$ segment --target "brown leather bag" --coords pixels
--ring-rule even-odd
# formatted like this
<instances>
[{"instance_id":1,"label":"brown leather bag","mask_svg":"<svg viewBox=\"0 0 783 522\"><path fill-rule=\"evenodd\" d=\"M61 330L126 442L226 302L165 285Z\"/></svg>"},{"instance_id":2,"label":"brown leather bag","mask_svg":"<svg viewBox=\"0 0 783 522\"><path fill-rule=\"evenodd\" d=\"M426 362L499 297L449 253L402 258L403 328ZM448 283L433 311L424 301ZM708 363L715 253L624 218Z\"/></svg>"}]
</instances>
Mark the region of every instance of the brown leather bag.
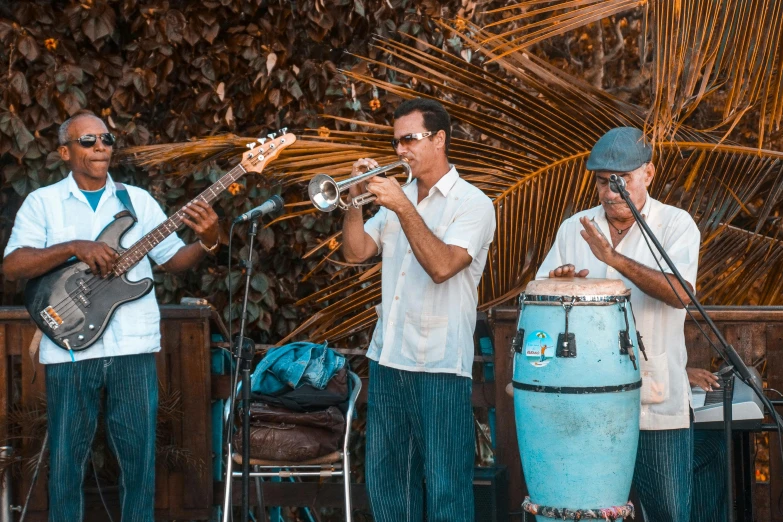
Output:
<instances>
[{"instance_id":1,"label":"brown leather bag","mask_svg":"<svg viewBox=\"0 0 783 522\"><path fill-rule=\"evenodd\" d=\"M340 410L333 406L321 411L311 412L294 412L260 403L252 403L250 413L250 458L274 461L299 462L327 455L340 449L345 429L345 418ZM242 445L241 430L234 436L234 445L241 453Z\"/></svg>"}]
</instances>

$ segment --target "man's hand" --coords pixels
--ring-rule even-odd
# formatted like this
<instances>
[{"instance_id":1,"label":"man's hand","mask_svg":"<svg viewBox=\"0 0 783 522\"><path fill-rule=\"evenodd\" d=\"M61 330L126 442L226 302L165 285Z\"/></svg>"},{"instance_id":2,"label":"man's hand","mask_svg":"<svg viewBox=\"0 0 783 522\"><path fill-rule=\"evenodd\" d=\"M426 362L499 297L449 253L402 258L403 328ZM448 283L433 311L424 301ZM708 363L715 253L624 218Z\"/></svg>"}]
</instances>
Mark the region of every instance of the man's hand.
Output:
<instances>
[{"instance_id":1,"label":"man's hand","mask_svg":"<svg viewBox=\"0 0 783 522\"><path fill-rule=\"evenodd\" d=\"M115 262L120 255L105 243L92 241L80 240L71 241L74 256L88 265L92 273L103 278L107 277L112 269Z\"/></svg>"},{"instance_id":2,"label":"man's hand","mask_svg":"<svg viewBox=\"0 0 783 522\"><path fill-rule=\"evenodd\" d=\"M713 388L720 388L719 379L712 373L703 369L686 367L689 382L692 387L697 386L706 391L713 391Z\"/></svg>"},{"instance_id":3,"label":"man's hand","mask_svg":"<svg viewBox=\"0 0 783 522\"><path fill-rule=\"evenodd\" d=\"M597 226L586 217L581 217L580 222L585 229L579 232L583 238L588 244L592 252L598 260L610 266L613 266L613 261L617 253L614 248Z\"/></svg>"},{"instance_id":4,"label":"man's hand","mask_svg":"<svg viewBox=\"0 0 783 522\"><path fill-rule=\"evenodd\" d=\"M369 171L379 167L379 164L374 159L368 158L362 158L353 163L351 177L357 177ZM358 183L350 187L349 190L351 197L357 197L366 192L366 182Z\"/></svg>"},{"instance_id":5,"label":"man's hand","mask_svg":"<svg viewBox=\"0 0 783 522\"><path fill-rule=\"evenodd\" d=\"M375 176L368 181L367 189L376 196L376 203L398 214L406 206L411 206L411 204L398 182L395 178L389 178L381 176Z\"/></svg>"},{"instance_id":6,"label":"man's hand","mask_svg":"<svg viewBox=\"0 0 783 522\"><path fill-rule=\"evenodd\" d=\"M199 238L205 245L210 246L217 244L219 239L218 216L210 206L201 200L195 200L182 208L189 218L183 218L182 222L193 230Z\"/></svg>"},{"instance_id":7,"label":"man's hand","mask_svg":"<svg viewBox=\"0 0 783 522\"><path fill-rule=\"evenodd\" d=\"M589 273L589 269L583 269L577 272L573 264L565 264L549 272L549 278L562 277L568 278L577 277L586 277Z\"/></svg>"}]
</instances>

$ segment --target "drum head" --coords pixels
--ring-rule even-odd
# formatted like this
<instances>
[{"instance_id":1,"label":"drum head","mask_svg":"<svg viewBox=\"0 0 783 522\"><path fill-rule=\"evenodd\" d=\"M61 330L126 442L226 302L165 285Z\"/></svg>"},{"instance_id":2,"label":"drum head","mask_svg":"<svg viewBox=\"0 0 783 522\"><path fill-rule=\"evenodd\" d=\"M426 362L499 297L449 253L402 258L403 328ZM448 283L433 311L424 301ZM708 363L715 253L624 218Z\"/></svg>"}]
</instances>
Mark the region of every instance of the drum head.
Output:
<instances>
[{"instance_id":1,"label":"drum head","mask_svg":"<svg viewBox=\"0 0 783 522\"><path fill-rule=\"evenodd\" d=\"M630 291L621 280L617 279L579 278L547 278L549 279L536 280L529 282L525 291L525 295L552 296L580 296L589 297L630 296Z\"/></svg>"}]
</instances>

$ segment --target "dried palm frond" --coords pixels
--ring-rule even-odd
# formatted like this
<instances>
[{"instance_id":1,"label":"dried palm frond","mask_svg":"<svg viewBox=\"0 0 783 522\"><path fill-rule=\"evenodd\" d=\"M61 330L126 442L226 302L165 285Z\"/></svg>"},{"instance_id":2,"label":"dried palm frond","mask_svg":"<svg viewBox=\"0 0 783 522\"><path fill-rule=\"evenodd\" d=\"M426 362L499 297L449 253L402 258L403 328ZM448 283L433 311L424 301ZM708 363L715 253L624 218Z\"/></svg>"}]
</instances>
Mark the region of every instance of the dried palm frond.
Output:
<instances>
[{"instance_id":1,"label":"dried palm frond","mask_svg":"<svg viewBox=\"0 0 783 522\"><path fill-rule=\"evenodd\" d=\"M729 226L724 228L708 245L702 248L697 286L701 289L699 297L704 304L743 305L750 300L757 305L770 306L783 304L783 279L780 275L783 271L783 241Z\"/></svg>"},{"instance_id":2,"label":"dried palm frond","mask_svg":"<svg viewBox=\"0 0 783 522\"><path fill-rule=\"evenodd\" d=\"M767 104L761 111L758 146L762 147L764 132L779 126L783 110L780 95L783 78L780 71L783 64L783 3L763 0L701 0L697 2L672 2L657 0L650 2L655 54L654 99L650 114L656 122L669 124L673 130L684 121L707 96L718 88L725 93L723 120L715 128L720 128L727 134L740 120L745 113L760 102Z\"/></svg>"},{"instance_id":3,"label":"dried palm frond","mask_svg":"<svg viewBox=\"0 0 783 522\"><path fill-rule=\"evenodd\" d=\"M481 309L513 299L533 276L564 217L597 204L594 183L583 165L593 144L606 130L621 125L643 127L648 112L619 100L527 53L513 52L497 60L503 75L415 39L410 44L380 39L375 42L380 58L362 58L367 65L396 72L396 83L350 71L343 72L350 81L365 82L405 99L420 96L441 100L454 119L473 130L471 135L454 135L450 157L464 178L484 190L496 203L497 230L479 291ZM772 277L761 285L748 276L755 269L766 269L779 263L779 217L783 208L782 153L735 146L679 124L667 132L675 139L657 141L655 163L658 171L650 190L653 197L691 212L699 225L704 242L702 254L708 267L699 280L699 290L716 303L730 294L736 302L754 295L771 303L781 277ZM326 138L308 132L263 173L289 185L308 181L316 171L325 171L339 178L348 175L352 161L360 157L373 157L383 164L396 160L387 144L391 129L376 125L377 133L334 131ZM318 310L282 343L303 334L315 341L343 339L368 329L376 320L374 307L380 300L380 273L378 264L359 270L354 277L343 278L296 303ZM471 48L494 57L480 42L487 35L474 27L471 33L455 33ZM329 259L334 255L337 233L309 251L310 256L329 245ZM743 268L719 269L721 259L740 259ZM428 86L425 93L412 89L412 83ZM734 225L748 232L742 242ZM755 253L760 244L769 251L766 256ZM235 151L238 155L246 140L238 139ZM163 159L153 152L147 160ZM753 200L765 201L762 205L748 205Z\"/></svg>"},{"instance_id":4,"label":"dried palm frond","mask_svg":"<svg viewBox=\"0 0 783 522\"><path fill-rule=\"evenodd\" d=\"M609 112L609 108L618 106L605 95L593 97L582 91L579 112L559 94L562 84L548 89L549 82L536 83L539 93L530 96L519 88L512 99L497 86L503 83L488 73L464 64L448 69L448 87L440 85L445 79L442 74L432 74L435 62L441 72L452 58L430 48L432 55L399 43L379 42L381 48L391 48L395 61L416 64L430 73L410 73L421 83L433 77L434 94L444 97L448 108L460 121L474 121L481 132L494 131L494 137L508 146L533 152L534 160L511 164L517 180L494 178L495 189L491 194L497 209L497 233L488 257L486 270L479 291L481 305L484 309L516 297L532 277L547 251L562 220L576 212L597 204L594 185L583 165L596 138L618 122L638 125L640 117ZM739 147L728 144L717 145L709 135L701 141L663 142L656 147L657 175L651 188L652 196L687 210L696 218L703 235L705 260L712 260L711 248L725 249L724 233L729 223L738 221L760 234L773 234L777 224L769 220L780 214L782 200L781 153ZM374 275L366 280L352 279L338 283L302 300L298 304L328 302L328 306L312 317L282 343L305 331L315 340L344 338L371 326L376 318L373 307L380 299L380 276ZM386 88L405 99L414 96L412 91L383 83L370 77L347 73L350 78ZM699 290L713 296L712 285L726 287L725 273L702 276ZM773 261L758 257L745 259L744 275ZM743 202L755 199L767 201L763 208L751 216ZM519 111L516 106L496 103L501 96L521 107L535 107L532 124L527 116L534 111ZM738 300L752 292L751 285L732 289L732 296ZM482 157L495 147L481 143L473 145L472 151ZM681 137L692 139L702 137L690 129L681 129ZM480 116L498 110L490 128ZM773 278L765 295L771 295L781 278ZM540 146L542 137L530 128L537 124L549 147ZM462 172L461 158L456 150L452 159ZM541 121L559 122L557 126L541 129ZM591 120L592 114L603 114L602 119ZM749 283L737 274L734 280ZM470 180L479 184L481 176Z\"/></svg>"},{"instance_id":5,"label":"dried palm frond","mask_svg":"<svg viewBox=\"0 0 783 522\"><path fill-rule=\"evenodd\" d=\"M715 240L729 223L742 220L762 238L772 236L781 230L773 214L780 213L783 200L780 193L783 188L783 153L724 145L686 142L666 142L658 144L654 161L657 173L650 188L652 197L688 211L695 219L702 234L704 256L709 254ZM554 240L559 224L570 215L598 204L592 174L586 171L584 163L590 151L586 150L521 181L495 200L498 231L487 261L487 268L479 291L483 309L505 301L520 293L528 281L532 278ZM753 215L745 215L743 202L759 198L767 202L764 208ZM702 276L699 291L710 294L713 280ZM735 296L746 295L750 287L734 288ZM745 260L748 270L757 265L749 257ZM726 244L716 244L714 248L724 248Z\"/></svg>"},{"instance_id":6,"label":"dried palm frond","mask_svg":"<svg viewBox=\"0 0 783 522\"><path fill-rule=\"evenodd\" d=\"M586 0L555 3L530 1L507 6L501 10L522 9L523 13L488 24L475 32L478 42L491 61L514 55L545 39L561 35L578 28L643 5L653 47L652 79L653 83L652 104L648 112L653 141L672 139L683 124L706 98L724 97L716 102L723 106L722 120L706 130L719 130L727 136L748 111L760 105L758 146L763 147L765 133L779 128L783 114L783 4L766 0L703 0L686 2L663 0ZM495 35L489 30L501 30ZM542 18L543 13L553 13Z\"/></svg>"},{"instance_id":7,"label":"dried palm frond","mask_svg":"<svg viewBox=\"0 0 783 522\"><path fill-rule=\"evenodd\" d=\"M629 10L644 4L646 0L582 0L559 2L532 0L518 3L489 11L485 14L492 14L519 8L521 13L485 25L482 29L487 30L494 27L511 25L513 27L495 35L486 35L482 40L482 44L494 44L496 56L490 60L495 60L528 48L533 45L547 39L558 36L586 25ZM509 43L497 43L513 37L513 41ZM551 13L550 15L540 18L543 13ZM517 23L539 18L523 24ZM533 8L540 5L544 7Z\"/></svg>"}]
</instances>

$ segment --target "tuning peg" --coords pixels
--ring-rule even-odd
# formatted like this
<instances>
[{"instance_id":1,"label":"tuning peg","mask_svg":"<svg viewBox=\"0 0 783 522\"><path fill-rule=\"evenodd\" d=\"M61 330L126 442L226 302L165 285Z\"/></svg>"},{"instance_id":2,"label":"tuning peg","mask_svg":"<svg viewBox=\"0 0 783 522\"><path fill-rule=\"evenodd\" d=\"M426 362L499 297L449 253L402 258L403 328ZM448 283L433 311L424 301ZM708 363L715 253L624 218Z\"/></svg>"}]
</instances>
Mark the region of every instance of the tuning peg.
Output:
<instances>
[{"instance_id":1,"label":"tuning peg","mask_svg":"<svg viewBox=\"0 0 783 522\"><path fill-rule=\"evenodd\" d=\"M278 132L281 134L286 134L288 129L289 128L285 127L281 129Z\"/></svg>"},{"instance_id":2,"label":"tuning peg","mask_svg":"<svg viewBox=\"0 0 783 522\"><path fill-rule=\"evenodd\" d=\"M264 144L267 138L261 138L257 139L258 142L262 145Z\"/></svg>"},{"instance_id":3,"label":"tuning peg","mask_svg":"<svg viewBox=\"0 0 783 522\"><path fill-rule=\"evenodd\" d=\"M275 133L270 133L272 134L268 134L267 137L271 139L273 139L278 135Z\"/></svg>"},{"instance_id":4,"label":"tuning peg","mask_svg":"<svg viewBox=\"0 0 783 522\"><path fill-rule=\"evenodd\" d=\"M254 142L250 142L252 143L247 143L246 146L248 149L252 149L256 146Z\"/></svg>"}]
</instances>

